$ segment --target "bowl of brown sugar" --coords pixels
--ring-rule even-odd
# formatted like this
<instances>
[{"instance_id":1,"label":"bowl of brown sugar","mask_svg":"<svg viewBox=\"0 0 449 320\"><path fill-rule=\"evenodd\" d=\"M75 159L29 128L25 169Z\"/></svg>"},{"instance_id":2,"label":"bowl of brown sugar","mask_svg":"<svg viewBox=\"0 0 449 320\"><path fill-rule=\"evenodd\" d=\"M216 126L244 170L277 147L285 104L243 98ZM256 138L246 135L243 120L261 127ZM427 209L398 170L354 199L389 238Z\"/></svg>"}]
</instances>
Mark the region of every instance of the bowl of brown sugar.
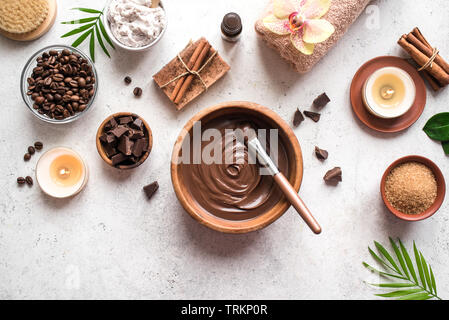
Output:
<instances>
[{"instance_id":1,"label":"bowl of brown sugar","mask_svg":"<svg viewBox=\"0 0 449 320\"><path fill-rule=\"evenodd\" d=\"M445 197L446 187L444 177L441 171L435 163L424 157L413 155L401 158L392 163L387 169L384 174L381 181L381 192L382 198L387 208L396 216L401 219L408 221L418 221L423 220L433 215L441 206Z\"/></svg>"}]
</instances>

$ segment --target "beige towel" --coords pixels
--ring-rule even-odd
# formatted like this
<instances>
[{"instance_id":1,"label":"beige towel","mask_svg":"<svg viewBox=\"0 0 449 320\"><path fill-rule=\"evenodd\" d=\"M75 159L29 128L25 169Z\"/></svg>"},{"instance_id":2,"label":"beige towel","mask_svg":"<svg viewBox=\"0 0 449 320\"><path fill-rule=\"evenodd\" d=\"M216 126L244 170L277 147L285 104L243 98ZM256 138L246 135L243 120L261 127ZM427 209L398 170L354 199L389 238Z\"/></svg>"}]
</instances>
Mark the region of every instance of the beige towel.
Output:
<instances>
[{"instance_id":1,"label":"beige towel","mask_svg":"<svg viewBox=\"0 0 449 320\"><path fill-rule=\"evenodd\" d=\"M289 35L282 36L273 33L264 26L261 18L256 22L255 27L257 32L269 46L277 50L280 55L294 67L297 72L301 73L305 73L311 70L314 65L335 45L361 13L371 0L333 0L329 11L323 18L327 20L333 24L335 28L335 32L329 39L322 43L316 45L313 54L309 56L301 53L291 44ZM271 13L272 7L272 0L271 0L265 11L263 17Z\"/></svg>"}]
</instances>

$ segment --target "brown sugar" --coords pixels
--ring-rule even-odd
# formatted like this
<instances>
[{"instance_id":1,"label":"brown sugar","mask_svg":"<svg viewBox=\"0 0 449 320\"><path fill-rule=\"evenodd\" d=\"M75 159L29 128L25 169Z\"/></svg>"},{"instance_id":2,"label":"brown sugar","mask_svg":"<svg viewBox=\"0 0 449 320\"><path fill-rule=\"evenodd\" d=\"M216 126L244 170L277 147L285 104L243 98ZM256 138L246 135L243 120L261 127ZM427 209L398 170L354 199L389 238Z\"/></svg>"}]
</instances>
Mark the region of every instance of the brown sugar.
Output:
<instances>
[{"instance_id":1,"label":"brown sugar","mask_svg":"<svg viewBox=\"0 0 449 320\"><path fill-rule=\"evenodd\" d=\"M435 202L437 195L437 183L433 172L424 164L416 162L407 162L393 169L386 178L385 191L386 198L394 208L403 213L408 214L419 214L425 211Z\"/></svg>"}]
</instances>

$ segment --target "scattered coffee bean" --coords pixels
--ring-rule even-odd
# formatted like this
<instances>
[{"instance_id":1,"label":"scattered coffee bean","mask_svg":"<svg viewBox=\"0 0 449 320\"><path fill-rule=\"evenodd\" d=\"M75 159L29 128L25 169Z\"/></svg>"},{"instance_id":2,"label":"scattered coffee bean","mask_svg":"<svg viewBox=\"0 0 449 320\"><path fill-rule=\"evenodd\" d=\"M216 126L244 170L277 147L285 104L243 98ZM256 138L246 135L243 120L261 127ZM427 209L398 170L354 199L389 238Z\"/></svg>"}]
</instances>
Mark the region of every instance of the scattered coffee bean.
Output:
<instances>
[{"instance_id":1,"label":"scattered coffee bean","mask_svg":"<svg viewBox=\"0 0 449 320\"><path fill-rule=\"evenodd\" d=\"M25 179L26 183L31 186L33 185L33 180L31 176L27 176Z\"/></svg>"},{"instance_id":2,"label":"scattered coffee bean","mask_svg":"<svg viewBox=\"0 0 449 320\"><path fill-rule=\"evenodd\" d=\"M25 178L21 177L18 177L17 179L17 183L20 185L22 185L26 183L26 182Z\"/></svg>"},{"instance_id":3,"label":"scattered coffee bean","mask_svg":"<svg viewBox=\"0 0 449 320\"><path fill-rule=\"evenodd\" d=\"M34 146L36 150L41 150L43 147L43 143L39 141L38 141L34 143Z\"/></svg>"},{"instance_id":4,"label":"scattered coffee bean","mask_svg":"<svg viewBox=\"0 0 449 320\"><path fill-rule=\"evenodd\" d=\"M127 76L124 78L124 82L127 84L130 84L132 81L131 77Z\"/></svg>"},{"instance_id":5,"label":"scattered coffee bean","mask_svg":"<svg viewBox=\"0 0 449 320\"><path fill-rule=\"evenodd\" d=\"M314 122L318 122L320 119L320 114L315 112L308 111L304 111L304 115L309 118L313 120Z\"/></svg>"},{"instance_id":6,"label":"scattered coffee bean","mask_svg":"<svg viewBox=\"0 0 449 320\"><path fill-rule=\"evenodd\" d=\"M330 100L326 93L323 93L317 97L313 102L313 106L316 108L320 109L327 105L330 101Z\"/></svg>"},{"instance_id":7,"label":"scattered coffee bean","mask_svg":"<svg viewBox=\"0 0 449 320\"><path fill-rule=\"evenodd\" d=\"M133 92L136 97L140 97L142 94L142 89L139 87L135 87L137 88L134 88Z\"/></svg>"},{"instance_id":8,"label":"scattered coffee bean","mask_svg":"<svg viewBox=\"0 0 449 320\"><path fill-rule=\"evenodd\" d=\"M332 182L337 183L342 181L342 171L340 167L335 167L327 172L324 177L323 179L327 182Z\"/></svg>"},{"instance_id":9,"label":"scattered coffee bean","mask_svg":"<svg viewBox=\"0 0 449 320\"><path fill-rule=\"evenodd\" d=\"M41 56L37 58L37 64L28 80L28 94L34 102L33 108L40 114L45 115L52 119L61 120L75 115L75 113L84 111L86 106L92 98L95 92L95 85L96 81L92 67L86 59L82 58L79 54L72 52L67 49L61 51L53 50L45 52Z\"/></svg>"},{"instance_id":10,"label":"scattered coffee bean","mask_svg":"<svg viewBox=\"0 0 449 320\"><path fill-rule=\"evenodd\" d=\"M31 154L30 153L26 153L24 156L24 161L29 161L31 158Z\"/></svg>"},{"instance_id":11,"label":"scattered coffee bean","mask_svg":"<svg viewBox=\"0 0 449 320\"><path fill-rule=\"evenodd\" d=\"M299 109L297 109L294 115L293 124L296 127L300 125L304 120L305 119L303 115Z\"/></svg>"},{"instance_id":12,"label":"scattered coffee bean","mask_svg":"<svg viewBox=\"0 0 449 320\"><path fill-rule=\"evenodd\" d=\"M320 160L326 160L328 157L328 151L318 148L320 147L315 146L315 153L316 157Z\"/></svg>"},{"instance_id":13,"label":"scattered coffee bean","mask_svg":"<svg viewBox=\"0 0 449 320\"><path fill-rule=\"evenodd\" d=\"M155 192L158 190L159 186L157 181L154 182L148 185L143 187L143 189L148 199L151 199Z\"/></svg>"},{"instance_id":14,"label":"scattered coffee bean","mask_svg":"<svg viewBox=\"0 0 449 320\"><path fill-rule=\"evenodd\" d=\"M28 152L31 156L32 155L35 153L35 148L33 146L29 146L28 148Z\"/></svg>"}]
</instances>

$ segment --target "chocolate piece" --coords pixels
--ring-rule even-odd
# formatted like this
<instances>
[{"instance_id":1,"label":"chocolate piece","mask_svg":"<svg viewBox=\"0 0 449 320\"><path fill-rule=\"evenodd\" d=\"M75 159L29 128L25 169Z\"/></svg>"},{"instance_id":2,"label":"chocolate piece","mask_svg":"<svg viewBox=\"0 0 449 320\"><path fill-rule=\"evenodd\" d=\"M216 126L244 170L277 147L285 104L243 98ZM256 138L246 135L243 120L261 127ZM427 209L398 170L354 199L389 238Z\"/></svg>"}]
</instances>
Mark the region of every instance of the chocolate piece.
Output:
<instances>
[{"instance_id":1,"label":"chocolate piece","mask_svg":"<svg viewBox=\"0 0 449 320\"><path fill-rule=\"evenodd\" d=\"M117 127L118 125L117 121L113 118L112 119L108 121L109 122L105 124L105 130L107 130L108 131L113 129Z\"/></svg>"},{"instance_id":2,"label":"chocolate piece","mask_svg":"<svg viewBox=\"0 0 449 320\"><path fill-rule=\"evenodd\" d=\"M134 144L132 150L132 154L137 157L139 157L143 154L146 144L146 143L145 139L141 138L142 139L138 139Z\"/></svg>"},{"instance_id":3,"label":"chocolate piece","mask_svg":"<svg viewBox=\"0 0 449 320\"><path fill-rule=\"evenodd\" d=\"M119 138L125 134L129 129L127 127L120 125L118 126L109 132L112 133L115 137Z\"/></svg>"},{"instance_id":4,"label":"chocolate piece","mask_svg":"<svg viewBox=\"0 0 449 320\"><path fill-rule=\"evenodd\" d=\"M337 183L342 181L342 171L340 167L335 167L327 172L324 177L323 179L327 182L337 182Z\"/></svg>"},{"instance_id":5,"label":"chocolate piece","mask_svg":"<svg viewBox=\"0 0 449 320\"><path fill-rule=\"evenodd\" d=\"M305 119L303 115L299 109L298 108L295 112L293 121L293 125L296 127L300 125L304 120Z\"/></svg>"},{"instance_id":6,"label":"chocolate piece","mask_svg":"<svg viewBox=\"0 0 449 320\"><path fill-rule=\"evenodd\" d=\"M316 157L320 160L326 160L328 157L328 151L318 148L320 147L315 146L315 153Z\"/></svg>"},{"instance_id":7,"label":"chocolate piece","mask_svg":"<svg viewBox=\"0 0 449 320\"><path fill-rule=\"evenodd\" d=\"M151 199L155 192L158 190L159 186L157 181L154 182L148 185L143 187L143 189L148 199Z\"/></svg>"},{"instance_id":8,"label":"chocolate piece","mask_svg":"<svg viewBox=\"0 0 449 320\"><path fill-rule=\"evenodd\" d=\"M304 111L304 115L309 118L313 120L314 122L318 122L320 119L320 114L315 112L308 111Z\"/></svg>"},{"instance_id":9,"label":"chocolate piece","mask_svg":"<svg viewBox=\"0 0 449 320\"><path fill-rule=\"evenodd\" d=\"M144 145L143 149L145 152L149 150L149 139L147 138L142 138L144 139L140 139L144 141Z\"/></svg>"},{"instance_id":10,"label":"chocolate piece","mask_svg":"<svg viewBox=\"0 0 449 320\"><path fill-rule=\"evenodd\" d=\"M111 157L112 165L115 166L123 162L129 158L125 155L121 153L117 153L117 154Z\"/></svg>"},{"instance_id":11,"label":"chocolate piece","mask_svg":"<svg viewBox=\"0 0 449 320\"><path fill-rule=\"evenodd\" d=\"M116 145L117 141L116 137L113 134L105 133L99 137L100 141L105 144L114 145L112 146Z\"/></svg>"},{"instance_id":12,"label":"chocolate piece","mask_svg":"<svg viewBox=\"0 0 449 320\"><path fill-rule=\"evenodd\" d=\"M143 131L131 129L129 132L129 135L128 135L130 139L135 140L142 138L145 136L143 132Z\"/></svg>"},{"instance_id":13,"label":"chocolate piece","mask_svg":"<svg viewBox=\"0 0 449 320\"><path fill-rule=\"evenodd\" d=\"M330 101L330 100L326 93L323 93L317 97L313 102L313 106L316 108L320 109L327 105Z\"/></svg>"},{"instance_id":14,"label":"chocolate piece","mask_svg":"<svg viewBox=\"0 0 449 320\"><path fill-rule=\"evenodd\" d=\"M134 141L133 143L128 136L124 135L120 138L119 143L117 149L119 151L127 156L130 156L132 153Z\"/></svg>"},{"instance_id":15,"label":"chocolate piece","mask_svg":"<svg viewBox=\"0 0 449 320\"><path fill-rule=\"evenodd\" d=\"M143 126L143 121L140 119L138 118L134 120L129 126L134 129L138 130L142 130Z\"/></svg>"},{"instance_id":16,"label":"chocolate piece","mask_svg":"<svg viewBox=\"0 0 449 320\"><path fill-rule=\"evenodd\" d=\"M118 149L114 148L111 144L107 144L103 146L103 148L108 158L110 158L119 152L116 150Z\"/></svg>"},{"instance_id":17,"label":"chocolate piece","mask_svg":"<svg viewBox=\"0 0 449 320\"><path fill-rule=\"evenodd\" d=\"M120 117L119 119L119 123L122 125L131 123L134 120L133 117L129 116L124 116L126 117Z\"/></svg>"}]
</instances>

